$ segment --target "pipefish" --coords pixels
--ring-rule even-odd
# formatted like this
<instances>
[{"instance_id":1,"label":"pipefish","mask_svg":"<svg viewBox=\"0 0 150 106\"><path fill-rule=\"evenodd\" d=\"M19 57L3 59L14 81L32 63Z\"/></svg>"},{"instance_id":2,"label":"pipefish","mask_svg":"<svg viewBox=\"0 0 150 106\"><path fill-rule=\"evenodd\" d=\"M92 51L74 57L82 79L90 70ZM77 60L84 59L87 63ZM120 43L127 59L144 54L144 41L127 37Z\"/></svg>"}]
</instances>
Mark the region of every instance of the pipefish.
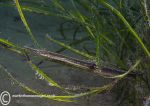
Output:
<instances>
[{"instance_id":1,"label":"pipefish","mask_svg":"<svg viewBox=\"0 0 150 106\"><path fill-rule=\"evenodd\" d=\"M96 63L83 60L81 60L74 58L70 57L60 54L53 52L49 52L51 51L37 49L25 46L26 47L24 47L26 51L27 49L27 52L31 53L38 56L45 58L51 61L67 65L82 69L87 70L91 72L93 72L99 75L111 76L118 75L125 73L126 71L118 69L114 69L107 67L98 67L96 64ZM136 75L136 73L129 73L128 76L135 77Z\"/></svg>"}]
</instances>

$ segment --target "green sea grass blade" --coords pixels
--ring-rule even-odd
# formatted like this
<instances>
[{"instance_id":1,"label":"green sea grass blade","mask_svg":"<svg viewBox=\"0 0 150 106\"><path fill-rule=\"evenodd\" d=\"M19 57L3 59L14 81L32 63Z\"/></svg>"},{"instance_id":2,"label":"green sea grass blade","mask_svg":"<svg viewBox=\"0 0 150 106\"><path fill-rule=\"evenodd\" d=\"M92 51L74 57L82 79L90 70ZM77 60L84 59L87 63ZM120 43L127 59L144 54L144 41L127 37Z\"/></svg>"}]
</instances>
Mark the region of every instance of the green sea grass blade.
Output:
<instances>
[{"instance_id":1,"label":"green sea grass blade","mask_svg":"<svg viewBox=\"0 0 150 106\"><path fill-rule=\"evenodd\" d=\"M54 13L49 11L46 9L42 7L37 7L39 8L32 6L33 7L29 6L21 6L21 9L25 11L37 13L42 14L49 16L56 16L58 15Z\"/></svg>"},{"instance_id":2,"label":"green sea grass blade","mask_svg":"<svg viewBox=\"0 0 150 106\"><path fill-rule=\"evenodd\" d=\"M72 12L69 13L73 15L72 16L77 17L78 17L78 18L82 23L86 23L85 17L86 19L87 17L81 14L81 13L77 8L74 2L74 0L71 0L71 4L72 3L75 10L76 14L72 14L74 13ZM95 39L95 37L91 29L87 24L85 27L88 32L90 37L94 39ZM76 15L77 15L78 16L76 16Z\"/></svg>"},{"instance_id":3,"label":"green sea grass blade","mask_svg":"<svg viewBox=\"0 0 150 106\"><path fill-rule=\"evenodd\" d=\"M91 10L91 8L89 4L89 2L81 0L74 0L74 2L77 2L79 6L80 5L84 10L89 11Z\"/></svg>"},{"instance_id":4,"label":"green sea grass blade","mask_svg":"<svg viewBox=\"0 0 150 106\"><path fill-rule=\"evenodd\" d=\"M52 2L56 8L57 8L61 11L65 11L65 9L63 5L60 0L52 0Z\"/></svg>"},{"instance_id":5,"label":"green sea grass blade","mask_svg":"<svg viewBox=\"0 0 150 106\"><path fill-rule=\"evenodd\" d=\"M107 56L111 58L109 58L110 60L115 59L117 64L123 68L127 69L125 68L127 68L123 61L119 58L117 54L113 52L108 48L107 47L103 47L104 51L109 55ZM109 60L108 59L108 61L109 61Z\"/></svg>"},{"instance_id":6,"label":"green sea grass blade","mask_svg":"<svg viewBox=\"0 0 150 106\"><path fill-rule=\"evenodd\" d=\"M99 0L99 2L103 4L103 5L114 13L118 16L118 19L119 17L122 21L133 35L137 40L141 46L142 48L149 58L150 58L150 52L149 51L144 44L141 39L136 32L131 26L121 13L115 8L106 2L104 1L106 0Z\"/></svg>"},{"instance_id":7,"label":"green sea grass blade","mask_svg":"<svg viewBox=\"0 0 150 106\"><path fill-rule=\"evenodd\" d=\"M84 96L88 96L89 95L102 93L108 91L113 88L113 87L117 82L117 80L113 82L105 85L101 87L95 87L91 89L90 90L90 91L84 93L76 94L73 96L72 97L72 98L76 98Z\"/></svg>"},{"instance_id":8,"label":"green sea grass blade","mask_svg":"<svg viewBox=\"0 0 150 106\"><path fill-rule=\"evenodd\" d=\"M10 42L1 38L0 39L0 44L4 45L8 47L11 47L16 48L16 46Z\"/></svg>"},{"instance_id":9,"label":"green sea grass blade","mask_svg":"<svg viewBox=\"0 0 150 106\"><path fill-rule=\"evenodd\" d=\"M95 87L90 90L90 91L82 93L72 95L68 96L59 96L60 98L63 97L61 98L66 98L70 99L77 98L90 95L100 93L102 93L109 90L113 87L115 83L113 81L112 83L104 85L105 86L99 87Z\"/></svg>"},{"instance_id":10,"label":"green sea grass blade","mask_svg":"<svg viewBox=\"0 0 150 106\"><path fill-rule=\"evenodd\" d=\"M21 9L25 11L30 12L41 14L49 16L57 16L57 14L49 11L47 8L43 7L38 7L34 5L30 6L31 5L24 5L26 6L22 5L21 8ZM2 6L5 7L13 7L16 5L12 4L14 3L8 4L4 3L6 4L0 4L1 8Z\"/></svg>"},{"instance_id":11,"label":"green sea grass blade","mask_svg":"<svg viewBox=\"0 0 150 106\"><path fill-rule=\"evenodd\" d=\"M20 5L18 0L14 0L17 8L20 16L23 23L26 28L26 29L28 32L31 38L31 39L35 45L36 47L40 47L37 41L31 31L27 23L23 13Z\"/></svg>"},{"instance_id":12,"label":"green sea grass blade","mask_svg":"<svg viewBox=\"0 0 150 106\"><path fill-rule=\"evenodd\" d=\"M93 60L94 58L94 57L90 55L85 53L73 48L72 47L65 44L50 37L51 36L46 35L46 36L48 39L49 40L63 47L68 49L69 50L74 52L75 53L85 57Z\"/></svg>"},{"instance_id":13,"label":"green sea grass blade","mask_svg":"<svg viewBox=\"0 0 150 106\"><path fill-rule=\"evenodd\" d=\"M148 4L148 0L141 0L141 3L143 7L144 13L145 21L147 21L149 29L150 29L150 13L148 9L149 9Z\"/></svg>"},{"instance_id":14,"label":"green sea grass blade","mask_svg":"<svg viewBox=\"0 0 150 106\"><path fill-rule=\"evenodd\" d=\"M49 77L41 70L35 65L30 61L28 61L29 64L34 71L35 71L45 79L43 80L45 80L49 83L50 83L51 86L54 86L62 90L64 89L53 80Z\"/></svg>"},{"instance_id":15,"label":"green sea grass blade","mask_svg":"<svg viewBox=\"0 0 150 106\"><path fill-rule=\"evenodd\" d=\"M1 38L0 39L0 44L1 46L6 48L12 51L16 52L20 54L21 54L23 53L19 50L20 48L12 43L8 41Z\"/></svg>"},{"instance_id":16,"label":"green sea grass blade","mask_svg":"<svg viewBox=\"0 0 150 106\"><path fill-rule=\"evenodd\" d=\"M121 79L125 77L132 71L139 65L141 61L139 60L132 66L131 67L128 71L123 74L111 77L106 77L109 78L117 78Z\"/></svg>"}]
</instances>

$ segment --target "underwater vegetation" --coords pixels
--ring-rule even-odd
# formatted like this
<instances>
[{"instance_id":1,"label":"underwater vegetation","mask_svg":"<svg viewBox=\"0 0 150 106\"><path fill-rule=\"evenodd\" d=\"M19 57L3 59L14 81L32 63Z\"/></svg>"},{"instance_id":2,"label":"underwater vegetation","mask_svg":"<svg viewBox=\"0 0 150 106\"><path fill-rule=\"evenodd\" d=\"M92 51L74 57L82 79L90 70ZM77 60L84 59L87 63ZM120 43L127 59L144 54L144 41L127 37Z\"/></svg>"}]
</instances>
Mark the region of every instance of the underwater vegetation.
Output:
<instances>
[{"instance_id":1,"label":"underwater vegetation","mask_svg":"<svg viewBox=\"0 0 150 106\"><path fill-rule=\"evenodd\" d=\"M146 102L150 96L150 1L148 0L81 0L66 0L65 2L62 0L54 0L50 1L46 0L0 0L0 6L13 7L17 9L20 18L15 18L15 21L21 20L28 33L27 37L28 36L32 42L34 46L33 47L21 46L0 37L0 47L4 48L21 56L26 58L26 62L38 75L52 86L57 88L63 92L64 92L64 95L54 96L55 95L41 97L56 101L67 102L77 102L75 98L103 93L110 91L114 92L115 94L117 105L125 105L141 106L145 100ZM70 90L67 90L56 82L51 78L42 70L38 66L45 63L42 60L38 65L33 63L30 57L35 54L37 57L41 57L47 60L57 62L61 64L66 65L86 71L90 72L105 78L106 80L111 78L112 82L100 87L90 87L83 92L76 93ZM63 39L67 40L69 35L72 39L69 43L60 41L54 38L49 34L45 34L45 38L49 41L54 43L62 47L56 51L58 53L51 52L45 49L39 42L30 28L25 15L24 16L24 12L39 14L46 16L59 18L64 21L60 25L60 29L59 31ZM29 87L17 80L14 76L10 74L6 67L0 65L10 78L20 86L28 91L33 94L40 95L46 95ZM73 53L82 57L82 60L73 58L68 56L60 55L64 51L70 51ZM65 27L68 23L75 27L70 29L72 32L72 34L68 35L66 34L68 30ZM84 44L79 50L78 47L79 44ZM91 48L88 47L87 42L89 42ZM82 35L77 34L82 31ZM142 91L138 90L142 88Z\"/></svg>"}]
</instances>

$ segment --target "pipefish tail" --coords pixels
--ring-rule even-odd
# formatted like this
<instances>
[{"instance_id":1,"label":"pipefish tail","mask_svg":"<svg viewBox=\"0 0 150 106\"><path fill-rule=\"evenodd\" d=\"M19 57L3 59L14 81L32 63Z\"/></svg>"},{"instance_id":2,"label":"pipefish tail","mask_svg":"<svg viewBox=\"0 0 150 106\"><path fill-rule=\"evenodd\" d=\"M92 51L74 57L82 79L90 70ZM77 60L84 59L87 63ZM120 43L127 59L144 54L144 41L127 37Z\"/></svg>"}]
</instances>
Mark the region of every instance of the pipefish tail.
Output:
<instances>
[{"instance_id":1,"label":"pipefish tail","mask_svg":"<svg viewBox=\"0 0 150 106\"><path fill-rule=\"evenodd\" d=\"M110 77L115 75L119 75L125 73L125 71L117 69L114 69L106 67L101 67L99 68L94 62L84 61L86 60L81 60L70 57L68 57L64 55L53 52L52 52L45 50L36 49L29 47L26 46L24 47L26 51L33 54L44 58L54 62L60 63L66 65L72 66L73 67L82 69L87 70L96 74L101 75L107 76ZM135 73L131 73L127 76L135 77L136 75Z\"/></svg>"}]
</instances>

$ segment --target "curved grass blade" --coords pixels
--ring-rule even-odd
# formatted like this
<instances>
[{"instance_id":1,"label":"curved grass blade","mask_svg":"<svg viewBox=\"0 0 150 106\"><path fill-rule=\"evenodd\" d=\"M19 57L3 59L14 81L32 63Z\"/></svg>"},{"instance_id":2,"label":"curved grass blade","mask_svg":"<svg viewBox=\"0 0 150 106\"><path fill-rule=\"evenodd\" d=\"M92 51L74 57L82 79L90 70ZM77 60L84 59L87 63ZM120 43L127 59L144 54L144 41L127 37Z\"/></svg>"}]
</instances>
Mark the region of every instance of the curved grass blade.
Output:
<instances>
[{"instance_id":1,"label":"curved grass blade","mask_svg":"<svg viewBox=\"0 0 150 106\"><path fill-rule=\"evenodd\" d=\"M84 96L93 95L91 94L96 94L103 93L112 89L115 84L116 84L118 80L115 80L114 82L107 84L101 87L95 87L91 88L89 92L82 93L78 94L76 94L73 96L72 97L72 98L76 98Z\"/></svg>"},{"instance_id":2,"label":"curved grass blade","mask_svg":"<svg viewBox=\"0 0 150 106\"><path fill-rule=\"evenodd\" d=\"M18 0L14 0L17 8L20 16L23 23L26 28L26 29L28 32L31 38L31 40L32 40L36 47L40 47L40 46L37 41L33 34L32 33L27 23L23 13L20 5Z\"/></svg>"},{"instance_id":3,"label":"curved grass blade","mask_svg":"<svg viewBox=\"0 0 150 106\"><path fill-rule=\"evenodd\" d=\"M109 78L117 78L121 79L125 77L132 71L140 64L141 60L139 60L132 66L131 67L128 71L123 74L111 77L106 77Z\"/></svg>"},{"instance_id":4,"label":"curved grass blade","mask_svg":"<svg viewBox=\"0 0 150 106\"><path fill-rule=\"evenodd\" d=\"M28 61L28 62L32 69L38 73L40 75L49 83L50 83L51 86L54 86L64 91L64 88L63 88L54 81L49 77L41 70L34 64L30 61Z\"/></svg>"},{"instance_id":5,"label":"curved grass blade","mask_svg":"<svg viewBox=\"0 0 150 106\"><path fill-rule=\"evenodd\" d=\"M95 58L94 57L90 55L85 53L73 48L72 47L65 44L50 37L51 36L46 35L46 36L48 39L49 40L65 48L66 48L71 51L75 53L90 59L94 60Z\"/></svg>"}]
</instances>

